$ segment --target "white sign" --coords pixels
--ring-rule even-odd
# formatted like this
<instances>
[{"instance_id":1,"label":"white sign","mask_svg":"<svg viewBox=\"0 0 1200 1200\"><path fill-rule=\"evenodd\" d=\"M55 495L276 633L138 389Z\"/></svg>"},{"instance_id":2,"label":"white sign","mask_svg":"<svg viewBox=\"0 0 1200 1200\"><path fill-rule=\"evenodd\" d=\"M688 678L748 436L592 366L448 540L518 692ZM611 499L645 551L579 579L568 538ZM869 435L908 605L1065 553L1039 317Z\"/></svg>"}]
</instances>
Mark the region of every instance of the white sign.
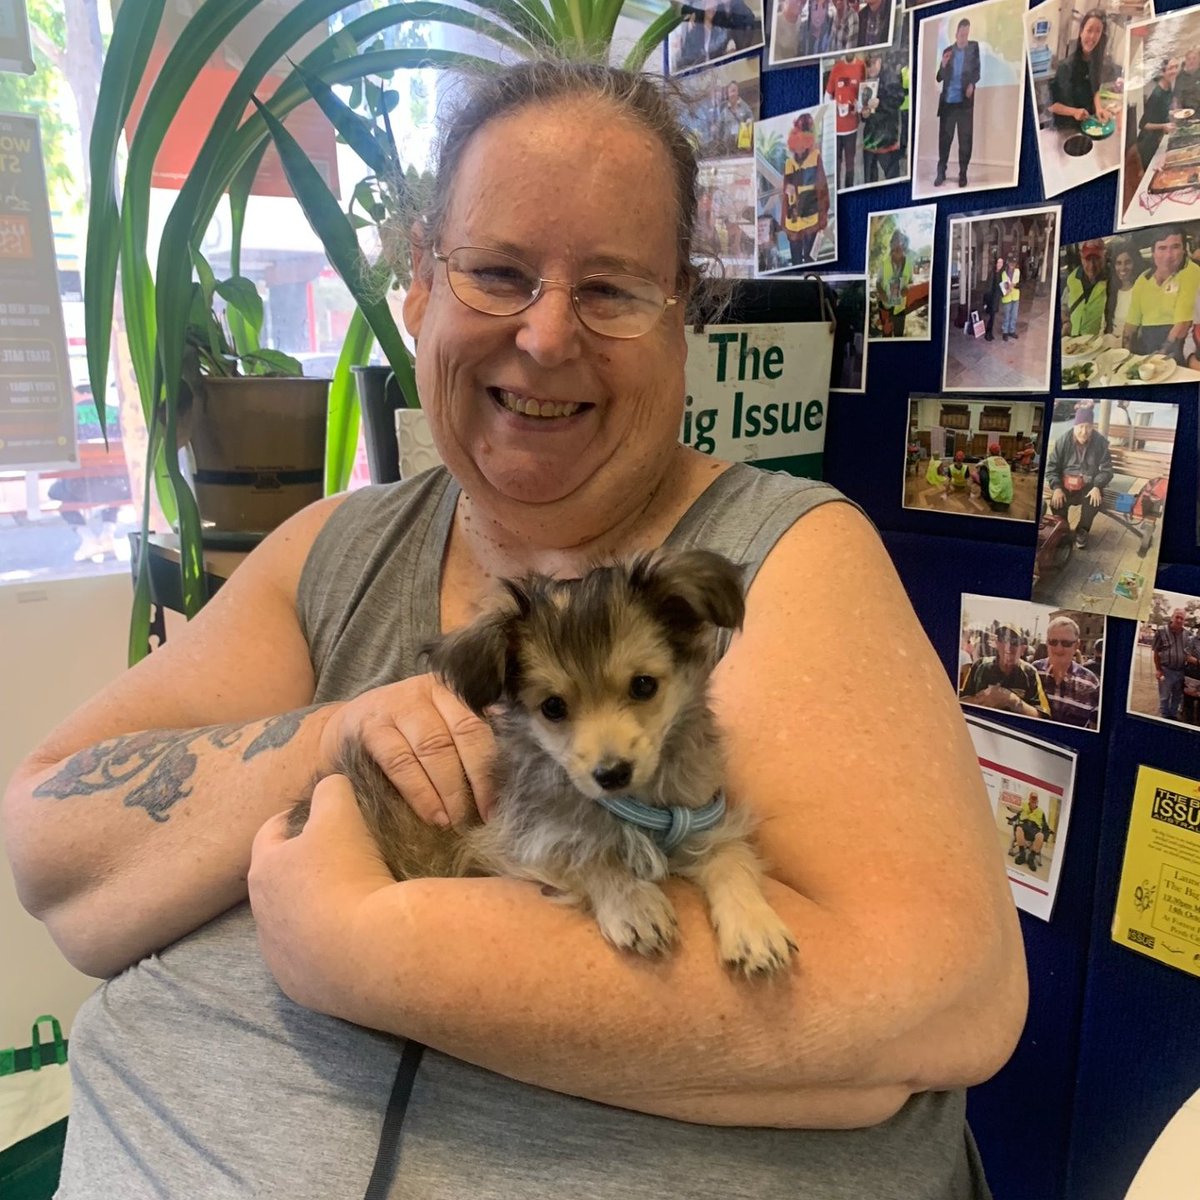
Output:
<instances>
[{"instance_id":1,"label":"white sign","mask_svg":"<svg viewBox=\"0 0 1200 1200\"><path fill-rule=\"evenodd\" d=\"M796 473L819 478L823 450L833 336L832 326L824 322L714 326L688 334L687 392L680 438L686 445L719 458L784 466Z\"/></svg>"}]
</instances>

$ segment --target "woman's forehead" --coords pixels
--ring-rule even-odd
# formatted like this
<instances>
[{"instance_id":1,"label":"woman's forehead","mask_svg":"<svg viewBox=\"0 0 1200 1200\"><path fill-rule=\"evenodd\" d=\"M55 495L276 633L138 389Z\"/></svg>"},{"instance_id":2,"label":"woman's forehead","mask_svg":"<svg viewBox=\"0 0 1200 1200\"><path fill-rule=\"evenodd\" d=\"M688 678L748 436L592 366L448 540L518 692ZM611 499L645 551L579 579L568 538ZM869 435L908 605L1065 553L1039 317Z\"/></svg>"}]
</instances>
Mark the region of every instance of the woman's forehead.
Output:
<instances>
[{"instance_id":1,"label":"woman's forehead","mask_svg":"<svg viewBox=\"0 0 1200 1200\"><path fill-rule=\"evenodd\" d=\"M562 102L535 110L525 109L488 122L468 142L451 183L446 225L449 236L499 239L511 245L566 239L575 246L604 244L613 254L634 256L650 267L674 271L678 206L676 184L665 145L656 135L628 118L574 102Z\"/></svg>"}]
</instances>

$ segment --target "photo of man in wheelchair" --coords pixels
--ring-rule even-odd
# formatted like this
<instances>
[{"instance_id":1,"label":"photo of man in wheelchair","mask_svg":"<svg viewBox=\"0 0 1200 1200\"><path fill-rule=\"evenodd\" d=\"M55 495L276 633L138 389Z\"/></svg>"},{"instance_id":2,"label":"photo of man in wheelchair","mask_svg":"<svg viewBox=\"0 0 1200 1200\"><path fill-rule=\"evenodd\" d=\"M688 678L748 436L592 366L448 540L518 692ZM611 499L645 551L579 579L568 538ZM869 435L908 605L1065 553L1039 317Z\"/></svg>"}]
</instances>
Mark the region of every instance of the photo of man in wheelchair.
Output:
<instances>
[{"instance_id":1,"label":"photo of man in wheelchair","mask_svg":"<svg viewBox=\"0 0 1200 1200\"><path fill-rule=\"evenodd\" d=\"M1012 843L1008 852L1017 866L1022 866L1032 874L1037 874L1042 866L1042 857L1046 842L1054 833L1045 810L1040 804L1040 797L1036 791L1030 791L1025 802L1008 820L1013 829Z\"/></svg>"}]
</instances>

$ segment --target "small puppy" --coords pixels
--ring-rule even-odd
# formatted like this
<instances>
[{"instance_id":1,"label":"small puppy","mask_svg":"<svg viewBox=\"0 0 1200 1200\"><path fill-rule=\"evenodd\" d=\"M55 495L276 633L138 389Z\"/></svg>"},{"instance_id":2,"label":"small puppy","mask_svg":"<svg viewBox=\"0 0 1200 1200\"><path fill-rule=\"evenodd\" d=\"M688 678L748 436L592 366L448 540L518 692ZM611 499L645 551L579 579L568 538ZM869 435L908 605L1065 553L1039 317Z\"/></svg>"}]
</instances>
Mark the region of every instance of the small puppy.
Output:
<instances>
[{"instance_id":1,"label":"small puppy","mask_svg":"<svg viewBox=\"0 0 1200 1200\"><path fill-rule=\"evenodd\" d=\"M595 567L579 580L559 581L538 574L505 583L500 601L474 623L437 641L430 650L431 666L470 709L491 721L496 737L496 802L491 820L457 832L428 825L413 814L374 760L359 747L349 746L339 767L354 784L361 810L391 871L398 879L486 873L536 881L592 912L606 938L618 947L654 957L667 951L678 937L674 910L658 883L671 873L694 881L705 894L723 963L748 977L786 971L797 944L761 893L761 864L750 843L751 819L744 810L726 812L720 790L723 766L719 736L706 697L717 628L740 628L745 608L739 569L725 558L704 550L645 554L628 563ZM302 802L292 813L293 833L303 826L309 804Z\"/></svg>"}]
</instances>

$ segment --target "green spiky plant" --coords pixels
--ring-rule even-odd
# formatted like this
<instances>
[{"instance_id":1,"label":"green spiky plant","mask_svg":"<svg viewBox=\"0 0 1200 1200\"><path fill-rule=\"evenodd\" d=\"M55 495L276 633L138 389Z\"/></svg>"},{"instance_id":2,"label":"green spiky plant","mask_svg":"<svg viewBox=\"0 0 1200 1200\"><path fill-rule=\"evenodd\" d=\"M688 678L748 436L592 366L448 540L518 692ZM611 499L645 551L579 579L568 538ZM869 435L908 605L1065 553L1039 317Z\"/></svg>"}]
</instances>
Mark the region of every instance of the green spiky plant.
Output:
<instances>
[{"instance_id":1,"label":"green spiky plant","mask_svg":"<svg viewBox=\"0 0 1200 1200\"><path fill-rule=\"evenodd\" d=\"M104 65L90 150L92 192L85 263L85 316L90 378L107 379L118 271L126 335L149 438L142 526L129 645L131 663L147 653L151 601L147 556L151 487L155 485L164 514L179 530L183 603L189 619L206 601L198 509L178 464L178 412L193 290L192 250L198 249L222 195L228 195L232 225L231 275L238 278L241 238L250 186L272 134L279 143L292 184L358 305L343 347L330 394L327 490L340 490L348 478L358 426L350 367L365 362L376 339L410 402L416 402L411 362L385 303L387 280L361 256L352 224L305 157L281 126L288 113L312 95L319 100L332 87L417 67L449 68L486 62L485 57L448 51L375 48L381 33L422 22L467 29L494 47L494 58L565 57L608 61L618 16L646 0L479 0L469 9L423 0L389 4L353 19L298 61L266 103L246 114L270 69L347 7L345 0L298 0L251 52L208 132L167 219L154 268L147 251L152 164L190 86L227 36L263 0L204 0L168 55L148 96L129 148L123 182L118 181L118 153L122 133L162 20L165 0L125 0L117 14ZM681 19L677 3L652 18L623 63L638 71ZM347 120L334 97L335 125L363 127ZM103 426L103 386L96 387Z\"/></svg>"}]
</instances>

